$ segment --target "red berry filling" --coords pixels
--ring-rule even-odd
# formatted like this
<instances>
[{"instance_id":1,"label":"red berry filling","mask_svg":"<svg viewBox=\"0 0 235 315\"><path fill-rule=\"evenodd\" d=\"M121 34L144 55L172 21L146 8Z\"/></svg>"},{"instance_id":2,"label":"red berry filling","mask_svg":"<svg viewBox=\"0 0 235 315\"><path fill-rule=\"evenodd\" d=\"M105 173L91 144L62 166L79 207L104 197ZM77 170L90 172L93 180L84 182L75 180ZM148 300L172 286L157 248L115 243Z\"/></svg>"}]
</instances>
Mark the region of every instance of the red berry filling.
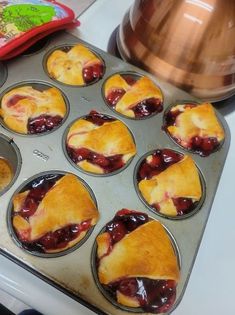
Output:
<instances>
[{"instance_id":1,"label":"red berry filling","mask_svg":"<svg viewBox=\"0 0 235 315\"><path fill-rule=\"evenodd\" d=\"M113 220L112 220L108 223L106 225L105 231L109 233L111 237L112 242L111 246L122 239L124 236L134 230L141 225L149 221L148 215L144 213L132 211L125 209L123 209L117 213Z\"/></svg>"},{"instance_id":2,"label":"red berry filling","mask_svg":"<svg viewBox=\"0 0 235 315\"><path fill-rule=\"evenodd\" d=\"M96 110L92 110L89 114L89 115L86 116L85 119L91 122L96 125L101 126L105 123L107 122L111 122L116 120L115 119L106 115L104 115L95 111Z\"/></svg>"},{"instance_id":3,"label":"red berry filling","mask_svg":"<svg viewBox=\"0 0 235 315\"><path fill-rule=\"evenodd\" d=\"M67 147L67 152L72 161L76 164L84 160L87 160L88 162L98 166L101 167L106 174L109 173L113 172L121 168L125 165L122 158L123 156L122 154L106 157L103 155L90 150L86 148L81 148L75 149L68 146ZM91 111L90 114L85 117L85 119L91 122L96 125L101 126L105 123L115 121L115 119L111 117L98 113L95 111Z\"/></svg>"},{"instance_id":4,"label":"red berry filling","mask_svg":"<svg viewBox=\"0 0 235 315\"><path fill-rule=\"evenodd\" d=\"M211 153L217 149L220 143L219 142L216 137L206 137L194 136L187 145L189 150L192 150L202 156L207 156ZM172 111L174 110L170 110L165 116L165 123L163 127L164 130L167 131L167 127L176 125L176 120L178 116L183 112L179 110ZM186 104L185 103L184 108L192 108L196 106L198 106L194 104ZM177 138L174 137L174 140L180 144L181 144L181 140Z\"/></svg>"},{"instance_id":5,"label":"red berry filling","mask_svg":"<svg viewBox=\"0 0 235 315\"><path fill-rule=\"evenodd\" d=\"M36 134L46 132L51 130L60 125L63 119L62 117L58 115L54 116L46 115L41 115L39 116L28 120L28 132L31 134Z\"/></svg>"},{"instance_id":6,"label":"red berry filling","mask_svg":"<svg viewBox=\"0 0 235 315\"><path fill-rule=\"evenodd\" d=\"M134 106L130 109L132 109L134 113L136 118L141 118L149 116L155 113L160 113L163 109L163 104L161 99L154 98L150 98L142 101L138 103ZM116 89L112 89L109 93L106 98L108 105L114 108L118 102L124 95L127 92L123 89L117 88ZM123 75L122 77L129 85L133 85L137 80L136 78L132 77L129 75Z\"/></svg>"},{"instance_id":7,"label":"red berry filling","mask_svg":"<svg viewBox=\"0 0 235 315\"><path fill-rule=\"evenodd\" d=\"M137 177L137 181L139 182L144 179L150 179L154 176L157 175L166 169L171 165L178 162L183 159L183 154L178 153L169 149L163 149L161 150L157 150L153 152L150 159L145 158L141 163L138 170Z\"/></svg>"},{"instance_id":8,"label":"red berry filling","mask_svg":"<svg viewBox=\"0 0 235 315\"><path fill-rule=\"evenodd\" d=\"M157 150L152 153L151 159L145 158L140 164L137 174L137 181L139 182L145 179L150 179L154 176L159 174L166 169L171 165L178 162L183 159L183 154L178 153L174 151L167 149L163 149L161 150ZM181 197L177 198L172 198L173 202L177 210L177 215L180 216L191 212L196 206L198 202L193 202L192 198L186 198ZM158 204L154 204L153 206L159 213L160 209Z\"/></svg>"},{"instance_id":9,"label":"red berry filling","mask_svg":"<svg viewBox=\"0 0 235 315\"><path fill-rule=\"evenodd\" d=\"M23 236L19 235L18 236L21 241L24 248L31 251L45 252L47 250L54 250L66 247L68 243L78 237L80 233L89 229L90 225L90 220L82 222L81 224L72 224L64 227L53 232L49 232L40 238L35 241L31 241L25 240ZM26 187L30 190L24 202L20 211L14 214L20 216L27 220L35 213L39 204L44 197L47 192L51 189L59 178L61 178L61 175L57 175L51 176L42 177Z\"/></svg>"},{"instance_id":10,"label":"red berry filling","mask_svg":"<svg viewBox=\"0 0 235 315\"><path fill-rule=\"evenodd\" d=\"M154 313L164 313L170 310L174 303L176 296L176 285L175 281L171 280L154 280L146 278L141 278L126 278L111 284L107 286L107 290L115 297L116 290L120 292L128 297L137 299L140 305L144 311Z\"/></svg>"},{"instance_id":11,"label":"red berry filling","mask_svg":"<svg viewBox=\"0 0 235 315\"><path fill-rule=\"evenodd\" d=\"M104 73L104 68L103 64L96 64L86 67L84 67L83 72L83 78L86 84L91 83L102 78Z\"/></svg>"},{"instance_id":12,"label":"red berry filling","mask_svg":"<svg viewBox=\"0 0 235 315\"><path fill-rule=\"evenodd\" d=\"M155 280L144 278L125 278L103 287L111 294L114 299L116 296L116 292L118 291L127 296L137 299L141 307L146 311L156 313L167 312L172 306L175 300L176 294L176 283L171 280ZM110 222L106 224L105 231L110 234L111 238L110 251L113 245L118 242L127 234L149 221L148 215L144 213L123 209L118 211L115 217Z\"/></svg>"}]
</instances>

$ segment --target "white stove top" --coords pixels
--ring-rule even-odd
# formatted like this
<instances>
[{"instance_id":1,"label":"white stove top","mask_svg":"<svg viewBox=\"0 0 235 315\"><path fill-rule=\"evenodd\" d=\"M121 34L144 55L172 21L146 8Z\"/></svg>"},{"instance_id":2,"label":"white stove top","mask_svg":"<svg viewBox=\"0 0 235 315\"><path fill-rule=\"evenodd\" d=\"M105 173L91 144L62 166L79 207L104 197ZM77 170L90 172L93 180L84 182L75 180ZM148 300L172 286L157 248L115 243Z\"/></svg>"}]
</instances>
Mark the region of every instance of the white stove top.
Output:
<instances>
[{"instance_id":1,"label":"white stove top","mask_svg":"<svg viewBox=\"0 0 235 315\"><path fill-rule=\"evenodd\" d=\"M232 138L230 148L224 169L214 201L206 228L198 254L183 298L179 305L173 313L175 315L208 315L235 314L234 297L234 284L235 278L234 274L235 258L234 244L235 238L235 231L234 224L235 220L234 197L235 192L234 188L235 170L234 164L235 158L235 145L233 137L235 133L235 111L225 116L231 131ZM93 315L94 313L59 291L9 260L0 255L0 288L6 291L46 315ZM110 36L113 31L120 23L125 12L133 2L133 0L109 1L111 0L96 0L80 17L81 25L79 29L73 31L74 34L88 42L106 51ZM235 107L235 102L231 106Z\"/></svg>"}]
</instances>

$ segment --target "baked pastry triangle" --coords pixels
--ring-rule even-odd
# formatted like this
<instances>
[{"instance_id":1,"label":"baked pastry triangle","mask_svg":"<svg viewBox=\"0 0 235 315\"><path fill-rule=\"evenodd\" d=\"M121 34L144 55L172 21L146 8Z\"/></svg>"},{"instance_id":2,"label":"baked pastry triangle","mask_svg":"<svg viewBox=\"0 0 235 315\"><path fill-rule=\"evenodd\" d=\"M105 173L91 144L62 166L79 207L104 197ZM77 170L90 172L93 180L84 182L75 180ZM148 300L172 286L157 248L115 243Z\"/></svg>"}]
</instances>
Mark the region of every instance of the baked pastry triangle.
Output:
<instances>
[{"instance_id":1,"label":"baked pastry triangle","mask_svg":"<svg viewBox=\"0 0 235 315\"><path fill-rule=\"evenodd\" d=\"M138 187L141 194L147 203L161 213L168 216L178 216L186 214L192 211L196 206L202 195L201 183L198 170L193 160L190 156L180 156L168 165L162 161L162 165L157 159L157 156L160 161L163 155L167 162L167 156L169 161L172 156L170 150L157 150L154 154L147 157L140 167L139 173L143 172L139 178ZM147 178L145 178L144 168L149 171ZM146 168L150 166L150 170Z\"/></svg>"},{"instance_id":2,"label":"baked pastry triangle","mask_svg":"<svg viewBox=\"0 0 235 315\"><path fill-rule=\"evenodd\" d=\"M105 231L97 237L98 255L98 277L100 282L106 290L111 290L120 304L132 307L141 307L145 310L152 311L155 307L155 312L159 313L170 309L175 299L175 289L180 277L179 269L176 255L168 235L159 221L151 220L150 222L147 215L132 211L127 212L125 208L117 214L112 221L107 224ZM114 233L119 233L124 230L122 237L118 240Z\"/></svg>"},{"instance_id":3,"label":"baked pastry triangle","mask_svg":"<svg viewBox=\"0 0 235 315\"><path fill-rule=\"evenodd\" d=\"M88 191L76 176L72 174L67 174L57 180L42 181L42 184L34 188L29 189L16 195L13 200L14 209L13 210L13 226L20 240L26 248L34 247L48 253L53 252L60 252L72 246L80 241L86 234L91 226L95 225L99 217L96 206Z\"/></svg>"},{"instance_id":4,"label":"baked pastry triangle","mask_svg":"<svg viewBox=\"0 0 235 315\"><path fill-rule=\"evenodd\" d=\"M66 113L66 105L63 97L60 91L56 88L49 88L43 91L39 91L31 86L22 86L11 90L4 95L1 102L0 116L2 117L6 126L14 131L24 134L42 133L51 130L59 125L62 121Z\"/></svg>"},{"instance_id":5,"label":"baked pastry triangle","mask_svg":"<svg viewBox=\"0 0 235 315\"><path fill-rule=\"evenodd\" d=\"M182 146L187 149L192 150L198 153L203 156L206 156L215 151L223 140L225 136L224 131L215 113L213 106L209 103L203 103L198 105L192 104L180 104L173 107L171 109L166 116L166 123L165 128L170 135Z\"/></svg>"},{"instance_id":6,"label":"baked pastry triangle","mask_svg":"<svg viewBox=\"0 0 235 315\"><path fill-rule=\"evenodd\" d=\"M130 76L126 75L115 74L108 79L105 83L104 90L106 100L108 104L112 107L118 112L126 116L134 118L141 118L149 116L154 113L161 112L163 108L162 104L163 102L163 97L160 89L149 78L144 76L137 79L132 79L130 82Z\"/></svg>"},{"instance_id":7,"label":"baked pastry triangle","mask_svg":"<svg viewBox=\"0 0 235 315\"><path fill-rule=\"evenodd\" d=\"M67 51L58 49L54 51L50 55L47 60L47 70L50 76L60 82L71 85L84 85L98 80L103 77L104 67L103 61L94 54L90 49L85 46L81 44L78 44L73 47Z\"/></svg>"},{"instance_id":8,"label":"baked pastry triangle","mask_svg":"<svg viewBox=\"0 0 235 315\"><path fill-rule=\"evenodd\" d=\"M79 119L72 124L67 135L67 151L72 160L80 167L86 171L99 174L110 173L123 167L136 153L136 148L131 134L125 124L120 121L93 111L90 114L83 118Z\"/></svg>"}]
</instances>

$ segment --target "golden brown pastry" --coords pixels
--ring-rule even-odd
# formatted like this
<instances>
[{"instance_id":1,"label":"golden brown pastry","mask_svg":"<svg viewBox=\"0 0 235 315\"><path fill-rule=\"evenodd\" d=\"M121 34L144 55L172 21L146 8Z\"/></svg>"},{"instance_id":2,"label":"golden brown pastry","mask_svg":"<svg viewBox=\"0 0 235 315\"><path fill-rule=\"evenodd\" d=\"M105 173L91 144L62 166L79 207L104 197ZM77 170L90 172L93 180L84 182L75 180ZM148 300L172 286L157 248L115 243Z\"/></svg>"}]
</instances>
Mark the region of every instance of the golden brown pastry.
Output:
<instances>
[{"instance_id":1,"label":"golden brown pastry","mask_svg":"<svg viewBox=\"0 0 235 315\"><path fill-rule=\"evenodd\" d=\"M11 90L4 95L1 102L0 116L2 117L6 126L12 130L23 134L34 133L42 133L51 130L60 124L66 113L66 105L63 97L60 91L56 88L48 88L47 90L41 91L37 90L31 86L22 86Z\"/></svg>"},{"instance_id":2,"label":"golden brown pastry","mask_svg":"<svg viewBox=\"0 0 235 315\"><path fill-rule=\"evenodd\" d=\"M96 206L88 191L76 176L72 174L68 174L56 180L45 180L35 188L34 187L18 194L14 197L13 202L14 207L13 226L21 242L23 242L25 247L29 248L33 247L37 249L41 248L45 253L59 252L69 248L80 241L84 237L91 226L95 225L99 217Z\"/></svg>"},{"instance_id":3,"label":"golden brown pastry","mask_svg":"<svg viewBox=\"0 0 235 315\"><path fill-rule=\"evenodd\" d=\"M79 119L72 124L67 135L67 151L72 160L80 167L86 171L96 173L98 174L109 173L119 169L125 165L129 159L135 155L136 149L132 136L125 124L120 121L98 113L93 111L89 115L84 118Z\"/></svg>"},{"instance_id":4,"label":"golden brown pastry","mask_svg":"<svg viewBox=\"0 0 235 315\"><path fill-rule=\"evenodd\" d=\"M180 275L177 258L168 235L160 222L153 220L150 222L146 214L135 211L124 209L117 213L113 220L106 225L105 231L97 237L98 252L98 278L103 287L114 292L118 303L132 307L142 307L147 311L151 311L155 308L156 313L164 312L170 309L175 299L175 295L176 285L179 281Z\"/></svg>"},{"instance_id":5,"label":"golden brown pastry","mask_svg":"<svg viewBox=\"0 0 235 315\"><path fill-rule=\"evenodd\" d=\"M104 88L105 96L106 100L110 106L114 107L116 111L126 116L134 118L142 118L150 115L156 112L162 111L163 107L162 108L163 97L160 89L149 78L144 76L134 80L130 81L129 76L122 75L116 74L109 78L106 82Z\"/></svg>"},{"instance_id":6,"label":"golden brown pastry","mask_svg":"<svg viewBox=\"0 0 235 315\"><path fill-rule=\"evenodd\" d=\"M185 104L175 105L166 116L167 125L166 123L166 129L169 133L179 144L188 149L196 151L204 156L208 155L216 149L223 140L225 136L224 131L221 125L216 116L213 106L209 103L203 103L199 105Z\"/></svg>"},{"instance_id":7,"label":"golden brown pastry","mask_svg":"<svg viewBox=\"0 0 235 315\"><path fill-rule=\"evenodd\" d=\"M55 79L63 83L71 85L83 85L87 83L90 83L99 79L103 77L104 66L102 60L97 57L90 49L81 44L77 44L68 51L59 50L55 50L49 57L47 61L47 70L50 76Z\"/></svg>"},{"instance_id":8,"label":"golden brown pastry","mask_svg":"<svg viewBox=\"0 0 235 315\"><path fill-rule=\"evenodd\" d=\"M144 160L140 167L139 172L140 175L138 185L139 190L145 201L159 212L168 216L179 216L191 212L196 206L202 195L202 189L198 170L193 160L190 156L183 156L182 154L178 154L170 150L166 149L164 150L158 150Z\"/></svg>"},{"instance_id":9,"label":"golden brown pastry","mask_svg":"<svg viewBox=\"0 0 235 315\"><path fill-rule=\"evenodd\" d=\"M0 191L4 189L11 181L13 177L13 172L12 168L8 162L8 161L3 158L0 158Z\"/></svg>"}]
</instances>

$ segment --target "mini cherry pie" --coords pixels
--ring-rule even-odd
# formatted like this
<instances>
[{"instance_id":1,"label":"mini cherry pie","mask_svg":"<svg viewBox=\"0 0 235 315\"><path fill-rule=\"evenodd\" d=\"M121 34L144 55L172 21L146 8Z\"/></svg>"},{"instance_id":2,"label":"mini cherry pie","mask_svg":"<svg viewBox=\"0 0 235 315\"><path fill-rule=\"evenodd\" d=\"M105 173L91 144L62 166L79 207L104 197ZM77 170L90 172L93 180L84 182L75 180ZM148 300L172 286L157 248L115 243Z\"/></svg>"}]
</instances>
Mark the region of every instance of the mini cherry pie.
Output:
<instances>
[{"instance_id":1,"label":"mini cherry pie","mask_svg":"<svg viewBox=\"0 0 235 315\"><path fill-rule=\"evenodd\" d=\"M185 215L192 212L197 206L202 196L202 191L200 178L198 170L192 158L189 156L181 154L169 149L163 149L161 150L156 150L141 161L137 171L137 176L138 188L143 198L151 208L164 215L172 217Z\"/></svg>"},{"instance_id":2,"label":"mini cherry pie","mask_svg":"<svg viewBox=\"0 0 235 315\"><path fill-rule=\"evenodd\" d=\"M116 74L112 76L105 82L104 89L105 98L108 105L113 108L118 112L128 117L140 119L162 111L163 109L163 96L161 90L154 84L152 80L145 76L138 76L123 74Z\"/></svg>"},{"instance_id":3,"label":"mini cherry pie","mask_svg":"<svg viewBox=\"0 0 235 315\"><path fill-rule=\"evenodd\" d=\"M123 168L126 164L136 153L136 147L132 135L124 123L112 117L98 113L95 111L91 111L90 114L75 121L70 128L67 135L66 146L67 152L70 159L85 171L97 174L108 174Z\"/></svg>"},{"instance_id":4,"label":"mini cherry pie","mask_svg":"<svg viewBox=\"0 0 235 315\"><path fill-rule=\"evenodd\" d=\"M135 309L141 307L143 311L154 313L164 313L169 311L172 307L176 298L176 287L180 277L180 273L177 258L170 239L166 231L159 221L154 220L150 220L147 214L132 210L122 209L115 216L105 227L104 232L98 235L97 239L97 262L96 260L97 272L99 281L107 295L118 302L122 306L126 306Z\"/></svg>"},{"instance_id":5,"label":"mini cherry pie","mask_svg":"<svg viewBox=\"0 0 235 315\"><path fill-rule=\"evenodd\" d=\"M27 85L12 89L4 95L1 101L0 115L3 119L4 122L7 127L16 132L23 134L35 134L42 133L53 130L53 129L61 124L66 112L66 105L63 97L61 93L57 88L53 87L48 88L42 91L38 90L31 86Z\"/></svg>"},{"instance_id":6,"label":"mini cherry pie","mask_svg":"<svg viewBox=\"0 0 235 315\"><path fill-rule=\"evenodd\" d=\"M32 252L47 253L59 253L73 246L83 239L91 227L96 224L99 217L98 211L94 202L89 192L77 177L73 174L57 175L52 174L41 177L27 185L25 190L15 195L13 201L12 225L19 241L24 248Z\"/></svg>"},{"instance_id":7,"label":"mini cherry pie","mask_svg":"<svg viewBox=\"0 0 235 315\"><path fill-rule=\"evenodd\" d=\"M202 156L207 156L216 150L219 146L223 140L225 136L224 131L221 125L216 116L213 106L209 103L203 103L199 105L188 103L180 104L173 107L169 110L165 117L165 124L164 128L173 138L176 142L186 149L191 150L198 153Z\"/></svg>"},{"instance_id":8,"label":"mini cherry pie","mask_svg":"<svg viewBox=\"0 0 235 315\"><path fill-rule=\"evenodd\" d=\"M74 85L81 86L95 82L102 78L104 73L104 64L102 60L88 48L82 44L78 44L72 47L67 47L55 50L51 53L47 60L46 64L47 70L51 78L53 78L60 82L70 85Z\"/></svg>"}]
</instances>

